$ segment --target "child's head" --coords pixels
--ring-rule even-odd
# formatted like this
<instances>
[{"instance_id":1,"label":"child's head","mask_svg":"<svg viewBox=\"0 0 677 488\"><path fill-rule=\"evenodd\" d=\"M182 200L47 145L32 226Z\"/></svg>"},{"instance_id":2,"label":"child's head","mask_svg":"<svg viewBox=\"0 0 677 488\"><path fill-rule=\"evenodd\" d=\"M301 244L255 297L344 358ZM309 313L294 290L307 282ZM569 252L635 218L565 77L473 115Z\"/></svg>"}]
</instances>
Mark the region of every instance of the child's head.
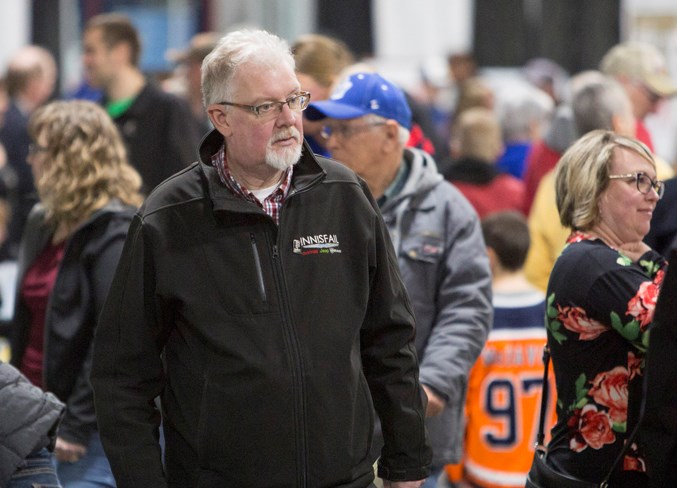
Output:
<instances>
[{"instance_id":1,"label":"child's head","mask_svg":"<svg viewBox=\"0 0 677 488\"><path fill-rule=\"evenodd\" d=\"M526 219L523 215L515 211L505 211L491 214L484 218L481 223L486 247L492 261L492 268L498 267L507 272L514 272L519 271L523 268L526 258L530 243L529 231Z\"/></svg>"}]
</instances>

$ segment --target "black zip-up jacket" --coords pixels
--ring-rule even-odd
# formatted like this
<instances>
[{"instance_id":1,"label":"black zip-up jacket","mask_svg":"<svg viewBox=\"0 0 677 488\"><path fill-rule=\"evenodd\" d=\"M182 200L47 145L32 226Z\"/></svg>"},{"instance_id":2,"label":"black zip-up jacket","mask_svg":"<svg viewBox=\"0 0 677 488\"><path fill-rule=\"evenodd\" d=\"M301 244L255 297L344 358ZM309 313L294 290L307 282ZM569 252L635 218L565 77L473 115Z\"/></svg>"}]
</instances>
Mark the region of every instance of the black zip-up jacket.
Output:
<instances>
[{"instance_id":1,"label":"black zip-up jacket","mask_svg":"<svg viewBox=\"0 0 677 488\"><path fill-rule=\"evenodd\" d=\"M189 107L185 100L175 95L171 94L148 82L138 94L129 108L123 113L113 119L123 137L128 152L129 160L142 177L144 194L148 194L151 190L165 179L184 168L193 158L195 146L203 135L200 128L195 122ZM110 101L104 98L102 105Z\"/></svg>"},{"instance_id":2,"label":"black zip-up jacket","mask_svg":"<svg viewBox=\"0 0 677 488\"><path fill-rule=\"evenodd\" d=\"M115 200L96 212L69 236L53 289L48 300L44 329L43 388L53 393L68 406L59 430L59 436L70 442L88 445L92 432L97 429L92 388L89 379L91 371L92 345L97 320L110 286L132 217L136 210ZM29 340L31 321L31 313L21 298L21 285L28 270L53 236L54 227L45 221L45 208L37 204L29 216L21 243L15 303L15 314L12 327L12 364L19 369Z\"/></svg>"},{"instance_id":3,"label":"black zip-up jacket","mask_svg":"<svg viewBox=\"0 0 677 488\"><path fill-rule=\"evenodd\" d=\"M92 379L102 440L120 488L166 487L367 487L373 481L372 459L370 455L374 406L384 423L385 444L379 467L381 476L395 481L425 478L432 455L424 429L424 396L418 382L418 366L413 342L414 320L385 226L364 182L340 164L311 154L307 146L294 171L291 190L282 210L279 228L258 206L233 195L220 181L209 159L224 142L216 130L202 142L201 161L164 182L148 198L132 224L97 332ZM164 476L157 439L159 419L152 400L161 394L164 420L166 472Z\"/></svg>"}]
</instances>

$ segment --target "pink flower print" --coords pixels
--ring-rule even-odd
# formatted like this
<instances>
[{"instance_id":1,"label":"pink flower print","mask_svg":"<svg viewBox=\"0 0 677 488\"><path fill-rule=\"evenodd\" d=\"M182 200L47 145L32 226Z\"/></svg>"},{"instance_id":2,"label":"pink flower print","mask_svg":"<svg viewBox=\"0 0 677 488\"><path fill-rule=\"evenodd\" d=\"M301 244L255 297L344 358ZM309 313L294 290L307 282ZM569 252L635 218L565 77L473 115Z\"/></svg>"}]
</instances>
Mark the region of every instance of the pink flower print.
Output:
<instances>
[{"instance_id":1,"label":"pink flower print","mask_svg":"<svg viewBox=\"0 0 677 488\"><path fill-rule=\"evenodd\" d=\"M563 324L566 329L579 334L579 340L592 340L596 338L602 333L608 330L602 323L588 317L583 309L579 307L562 307L557 305L558 313L557 319Z\"/></svg>"},{"instance_id":2,"label":"pink flower print","mask_svg":"<svg viewBox=\"0 0 677 488\"><path fill-rule=\"evenodd\" d=\"M587 404L580 410L576 410L575 415L568 420L569 428L573 430L570 442L570 447L573 451L578 452L585 450L588 446L596 450L600 449L605 445L615 442L615 435L612 429L612 423L608 414L602 411L598 411L596 406L592 404Z\"/></svg>"},{"instance_id":3,"label":"pink flower print","mask_svg":"<svg viewBox=\"0 0 677 488\"><path fill-rule=\"evenodd\" d=\"M643 332L653 319L656 303L660 289L659 284L655 281L646 281L641 284L639 289L635 296L628 302L628 308L626 314L632 316L639 322L641 331ZM662 271L659 271L656 278L658 279Z\"/></svg>"},{"instance_id":4,"label":"pink flower print","mask_svg":"<svg viewBox=\"0 0 677 488\"><path fill-rule=\"evenodd\" d=\"M629 371L624 367L618 366L609 371L600 373L592 380L592 386L588 393L594 400L597 404L605 406L609 409L608 413L613 422L618 423L625 423L627 419L628 391Z\"/></svg>"}]
</instances>

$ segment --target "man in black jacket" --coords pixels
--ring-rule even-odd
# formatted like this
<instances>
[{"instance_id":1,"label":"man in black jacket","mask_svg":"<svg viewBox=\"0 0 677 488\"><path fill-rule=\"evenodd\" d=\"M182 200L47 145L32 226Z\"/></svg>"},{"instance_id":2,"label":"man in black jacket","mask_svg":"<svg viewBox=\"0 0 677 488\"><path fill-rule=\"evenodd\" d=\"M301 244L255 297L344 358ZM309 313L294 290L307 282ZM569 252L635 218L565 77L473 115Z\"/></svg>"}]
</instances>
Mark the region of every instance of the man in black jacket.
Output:
<instances>
[{"instance_id":1,"label":"man in black jacket","mask_svg":"<svg viewBox=\"0 0 677 488\"><path fill-rule=\"evenodd\" d=\"M135 217L98 327L92 379L102 440L119 487L325 487L364 488L372 486L374 476L370 452L375 408L382 422L385 444L379 460L379 474L391 488L419 488L428 473L432 455L424 427L425 395L418 381L418 366L414 345L414 319L384 222L365 183L343 165L312 154L302 140L302 112L310 101L294 74L294 61L286 42L264 31L237 31L225 36L203 63L202 85L206 107L215 129L200 145L200 161L158 186ZM152 401L160 394L166 447L164 468L157 439L160 417Z\"/></svg>"},{"instance_id":2,"label":"man in black jacket","mask_svg":"<svg viewBox=\"0 0 677 488\"><path fill-rule=\"evenodd\" d=\"M176 96L163 91L149 82L139 68L141 46L138 32L128 18L121 14L110 13L96 16L88 20L83 35L83 62L86 79L91 86L102 89L104 93L103 105L120 130L126 145L131 163L142 177L144 193L148 193L163 180L184 168L194 158L194 149L201 136L201 129L195 121L186 102Z\"/></svg>"}]
</instances>

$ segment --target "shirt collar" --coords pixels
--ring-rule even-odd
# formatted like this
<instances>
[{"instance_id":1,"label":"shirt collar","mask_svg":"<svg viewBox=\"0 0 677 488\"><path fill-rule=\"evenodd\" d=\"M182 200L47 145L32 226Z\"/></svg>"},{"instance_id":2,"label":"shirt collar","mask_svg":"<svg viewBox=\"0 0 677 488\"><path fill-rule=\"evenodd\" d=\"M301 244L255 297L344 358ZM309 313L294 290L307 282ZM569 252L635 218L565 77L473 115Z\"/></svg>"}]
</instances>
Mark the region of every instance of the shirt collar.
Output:
<instances>
[{"instance_id":1,"label":"shirt collar","mask_svg":"<svg viewBox=\"0 0 677 488\"><path fill-rule=\"evenodd\" d=\"M379 206L383 206L385 202L397 196L401 191L406 183L410 170L410 165L406 158L402 158L400 166L395 178L386 189L381 197L378 198L377 202Z\"/></svg>"},{"instance_id":2,"label":"shirt collar","mask_svg":"<svg viewBox=\"0 0 677 488\"><path fill-rule=\"evenodd\" d=\"M240 184L232 175L228 167L225 152L225 144L223 144L217 152L211 156L211 164L216 168L220 180L233 194L242 198L261 204L254 194L250 192L247 188ZM285 200L291 187L291 183L293 172L293 165L287 169L282 177L281 182L277 189L265 199L268 200L274 198Z\"/></svg>"}]
</instances>

